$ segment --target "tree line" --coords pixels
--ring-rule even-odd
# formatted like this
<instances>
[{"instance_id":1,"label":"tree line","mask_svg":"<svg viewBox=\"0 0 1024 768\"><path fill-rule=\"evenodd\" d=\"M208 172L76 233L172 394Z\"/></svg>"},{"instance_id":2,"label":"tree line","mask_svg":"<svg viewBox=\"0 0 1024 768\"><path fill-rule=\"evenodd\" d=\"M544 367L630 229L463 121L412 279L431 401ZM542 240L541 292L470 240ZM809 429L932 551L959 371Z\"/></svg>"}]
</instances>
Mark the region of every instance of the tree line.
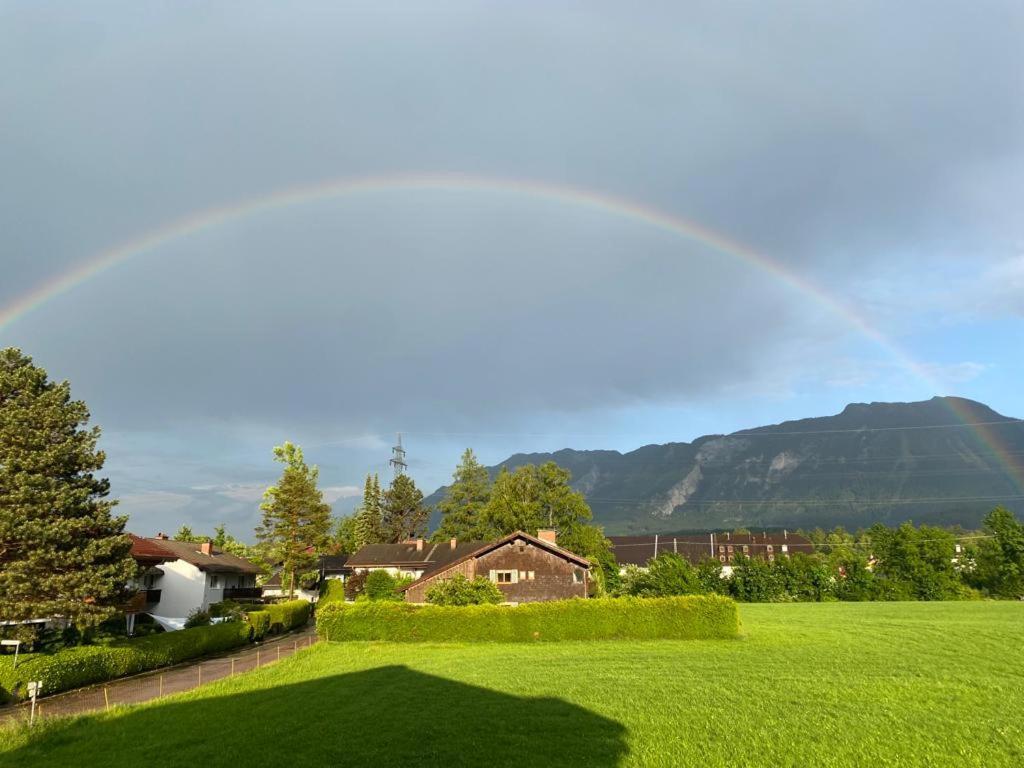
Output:
<instances>
[{"instance_id":1,"label":"tree line","mask_svg":"<svg viewBox=\"0 0 1024 768\"><path fill-rule=\"evenodd\" d=\"M711 558L695 566L680 556L668 552L651 560L645 568L627 567L616 594L640 596L659 596L710 593L724 594L745 602L913 600L951 600L983 598L1024 599L1024 527L1008 509L997 507L985 516L982 533L973 534L924 525L917 527L908 522L893 529L880 524L854 534L839 528L827 533L819 529L806 534L817 547L813 554L797 553L769 561L738 554L731 564L731 577L723 578L723 563Z\"/></svg>"}]
</instances>

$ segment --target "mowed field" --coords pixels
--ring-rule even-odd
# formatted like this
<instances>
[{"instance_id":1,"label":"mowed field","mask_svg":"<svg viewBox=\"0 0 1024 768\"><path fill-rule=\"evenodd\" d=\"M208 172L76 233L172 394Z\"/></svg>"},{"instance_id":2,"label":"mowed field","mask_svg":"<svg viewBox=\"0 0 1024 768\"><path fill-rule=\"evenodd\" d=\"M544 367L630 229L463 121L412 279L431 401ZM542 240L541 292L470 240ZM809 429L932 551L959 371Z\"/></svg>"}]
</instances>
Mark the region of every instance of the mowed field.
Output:
<instances>
[{"instance_id":1,"label":"mowed field","mask_svg":"<svg viewBox=\"0 0 1024 768\"><path fill-rule=\"evenodd\" d=\"M30 736L24 729L0 734L0 765L263 766L783 766L1024 766L1024 603L866 603L840 604L742 605L743 639L732 641L559 643L518 645L321 644L275 666L149 705L45 725Z\"/></svg>"}]
</instances>

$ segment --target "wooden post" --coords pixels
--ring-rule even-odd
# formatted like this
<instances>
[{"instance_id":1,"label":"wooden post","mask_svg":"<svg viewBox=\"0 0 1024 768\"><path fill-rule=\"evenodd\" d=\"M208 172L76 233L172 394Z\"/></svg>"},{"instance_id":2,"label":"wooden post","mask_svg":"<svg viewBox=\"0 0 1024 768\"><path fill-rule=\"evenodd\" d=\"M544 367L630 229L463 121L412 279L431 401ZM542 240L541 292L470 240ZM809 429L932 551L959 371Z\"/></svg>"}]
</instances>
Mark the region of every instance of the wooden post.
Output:
<instances>
[{"instance_id":1,"label":"wooden post","mask_svg":"<svg viewBox=\"0 0 1024 768\"><path fill-rule=\"evenodd\" d=\"M257 649L257 653L256 655L257 661L256 666L258 669L261 665L260 658L260 649Z\"/></svg>"},{"instance_id":2,"label":"wooden post","mask_svg":"<svg viewBox=\"0 0 1024 768\"><path fill-rule=\"evenodd\" d=\"M281 647L279 642L276 648L277 650L277 660L279 661L281 657Z\"/></svg>"},{"instance_id":3,"label":"wooden post","mask_svg":"<svg viewBox=\"0 0 1024 768\"><path fill-rule=\"evenodd\" d=\"M298 651L298 643L297 638L294 642L293 653Z\"/></svg>"},{"instance_id":4,"label":"wooden post","mask_svg":"<svg viewBox=\"0 0 1024 768\"><path fill-rule=\"evenodd\" d=\"M235 673L235 658L231 658L231 665L230 676L233 676Z\"/></svg>"},{"instance_id":5,"label":"wooden post","mask_svg":"<svg viewBox=\"0 0 1024 768\"><path fill-rule=\"evenodd\" d=\"M159 686L158 697L163 697L164 678L163 673L159 677Z\"/></svg>"},{"instance_id":6,"label":"wooden post","mask_svg":"<svg viewBox=\"0 0 1024 768\"><path fill-rule=\"evenodd\" d=\"M105 709L108 710L110 706L108 692L108 687L104 686L103 690L105 703Z\"/></svg>"},{"instance_id":7,"label":"wooden post","mask_svg":"<svg viewBox=\"0 0 1024 768\"><path fill-rule=\"evenodd\" d=\"M198 680L197 687L201 686L202 684L201 664L197 666L198 676Z\"/></svg>"}]
</instances>

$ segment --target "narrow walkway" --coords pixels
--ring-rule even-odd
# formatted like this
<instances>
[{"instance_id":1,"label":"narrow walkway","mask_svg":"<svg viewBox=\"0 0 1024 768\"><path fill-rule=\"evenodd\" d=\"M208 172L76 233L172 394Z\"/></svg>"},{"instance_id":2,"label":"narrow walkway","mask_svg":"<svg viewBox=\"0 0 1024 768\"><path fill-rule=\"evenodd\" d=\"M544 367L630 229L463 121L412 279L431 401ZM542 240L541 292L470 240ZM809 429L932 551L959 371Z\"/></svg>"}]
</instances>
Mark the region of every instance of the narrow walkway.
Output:
<instances>
[{"instance_id":1,"label":"narrow walkway","mask_svg":"<svg viewBox=\"0 0 1024 768\"><path fill-rule=\"evenodd\" d=\"M233 652L182 663L175 666L53 695L37 700L36 718L84 714L122 704L134 704L194 689L202 685L272 664L316 643L315 627L311 624L296 632L255 645L242 647ZM28 720L30 704L22 703L17 705L0 708L0 726L20 719Z\"/></svg>"}]
</instances>

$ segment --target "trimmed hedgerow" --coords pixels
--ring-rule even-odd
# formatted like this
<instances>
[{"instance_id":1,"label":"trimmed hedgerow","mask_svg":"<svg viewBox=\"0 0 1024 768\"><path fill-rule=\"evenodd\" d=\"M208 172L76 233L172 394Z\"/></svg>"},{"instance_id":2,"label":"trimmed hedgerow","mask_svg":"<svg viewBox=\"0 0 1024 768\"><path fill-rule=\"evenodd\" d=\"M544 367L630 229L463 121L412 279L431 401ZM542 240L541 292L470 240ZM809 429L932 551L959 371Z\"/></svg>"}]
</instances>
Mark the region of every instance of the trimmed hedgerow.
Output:
<instances>
[{"instance_id":1,"label":"trimmed hedgerow","mask_svg":"<svg viewBox=\"0 0 1024 768\"><path fill-rule=\"evenodd\" d=\"M320 636L330 640L382 640L404 642L430 641L449 642L509 642L622 639L709 639L732 638L738 635L739 621L736 604L730 599L719 596L687 596L663 598L580 599L522 604L517 606L479 605L457 607L384 602L367 602L352 604L332 604L317 612L317 629Z\"/></svg>"},{"instance_id":2,"label":"trimmed hedgerow","mask_svg":"<svg viewBox=\"0 0 1024 768\"><path fill-rule=\"evenodd\" d=\"M285 602L265 605L260 608L267 612L270 618L269 633L274 634L286 632L304 625L308 622L310 616L311 604L307 601L299 599Z\"/></svg>"},{"instance_id":3,"label":"trimmed hedgerow","mask_svg":"<svg viewBox=\"0 0 1024 768\"><path fill-rule=\"evenodd\" d=\"M335 603L345 602L346 598L346 594L345 583L339 579L327 579L322 586L318 603L318 607Z\"/></svg>"},{"instance_id":4,"label":"trimmed hedgerow","mask_svg":"<svg viewBox=\"0 0 1024 768\"><path fill-rule=\"evenodd\" d=\"M251 641L257 641L263 639L265 635L269 632L271 624L271 616L269 612L264 610L246 612L246 619L251 628L250 637Z\"/></svg>"},{"instance_id":5,"label":"trimmed hedgerow","mask_svg":"<svg viewBox=\"0 0 1024 768\"><path fill-rule=\"evenodd\" d=\"M21 699L27 697L26 686L28 681L43 680L43 691L46 695L178 663L190 659L244 645L249 641L250 626L242 622L228 622L214 625L152 635L105 645L71 647L52 653L27 654L19 656L17 669L13 667L13 656L0 657L0 700L7 698Z\"/></svg>"}]
</instances>

